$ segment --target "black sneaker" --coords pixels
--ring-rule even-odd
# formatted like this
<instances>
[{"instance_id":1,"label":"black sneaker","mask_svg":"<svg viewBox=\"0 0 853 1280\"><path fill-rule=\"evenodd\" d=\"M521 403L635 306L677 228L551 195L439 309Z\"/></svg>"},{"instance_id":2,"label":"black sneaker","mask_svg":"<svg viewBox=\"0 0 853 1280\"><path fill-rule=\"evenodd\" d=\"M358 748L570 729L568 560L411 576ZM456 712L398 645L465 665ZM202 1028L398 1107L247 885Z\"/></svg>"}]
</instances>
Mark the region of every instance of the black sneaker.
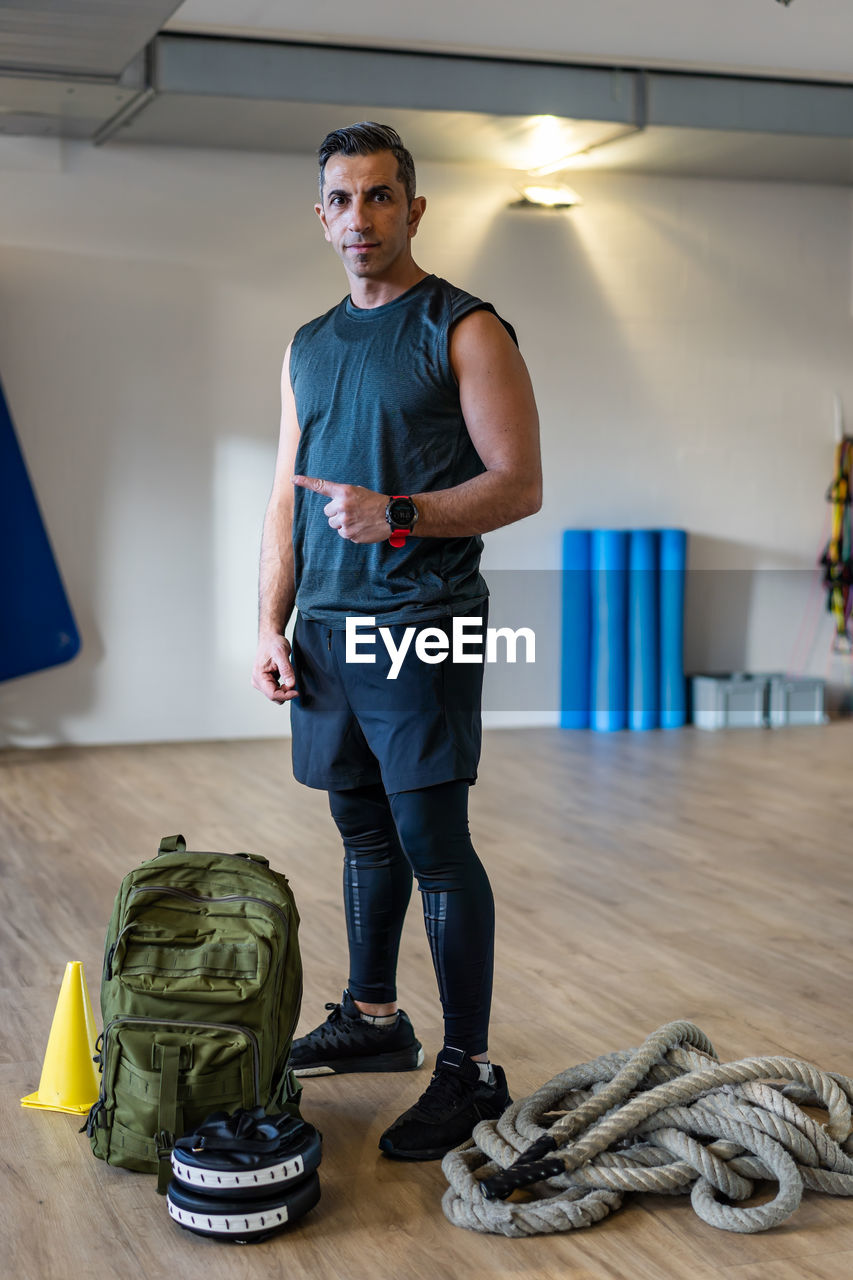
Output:
<instances>
[{"instance_id":1,"label":"black sneaker","mask_svg":"<svg viewBox=\"0 0 853 1280\"><path fill-rule=\"evenodd\" d=\"M297 1077L358 1072L386 1072L416 1069L424 1063L423 1048L415 1036L411 1022L404 1011L399 1009L395 1023L384 1026L376 1026L363 1020L356 1005L348 991L344 991L341 1004L327 1003L324 1007L331 1012L325 1022L306 1035L294 1040L289 1064Z\"/></svg>"},{"instance_id":2,"label":"black sneaker","mask_svg":"<svg viewBox=\"0 0 853 1280\"><path fill-rule=\"evenodd\" d=\"M498 1118L511 1103L504 1072L500 1066L493 1065L495 1084L487 1084L481 1081L477 1063L461 1050L445 1049L438 1057L435 1071L428 1087L416 1104L400 1116L381 1136L379 1146L385 1155L393 1158L425 1161L442 1158L447 1152L467 1140L479 1120Z\"/></svg>"}]
</instances>

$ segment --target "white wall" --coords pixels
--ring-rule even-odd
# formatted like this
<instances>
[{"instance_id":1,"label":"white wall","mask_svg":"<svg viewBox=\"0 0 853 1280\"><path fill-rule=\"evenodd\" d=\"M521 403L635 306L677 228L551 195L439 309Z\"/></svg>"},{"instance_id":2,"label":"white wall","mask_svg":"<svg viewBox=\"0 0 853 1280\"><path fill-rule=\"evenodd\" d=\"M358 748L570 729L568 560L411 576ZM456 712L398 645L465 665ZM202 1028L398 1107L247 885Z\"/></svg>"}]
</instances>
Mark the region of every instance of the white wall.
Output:
<instances>
[{"instance_id":1,"label":"white wall","mask_svg":"<svg viewBox=\"0 0 853 1280\"><path fill-rule=\"evenodd\" d=\"M286 731L286 715L248 687L254 640L257 549L277 437L279 372L284 348L295 327L342 297L345 279L314 221L314 163L297 158L4 139L0 145L0 374L82 634L84 649L72 664L0 686L0 743L102 742L268 735ZM811 568L824 534L832 456L832 394L837 390L853 412L850 194L839 188L590 174L573 177L586 203L568 215L510 211L511 175L423 165L418 178L430 205L416 246L421 264L492 300L515 325L532 373L542 416L547 496L539 516L488 536L485 571L538 571L555 618L560 531L569 525L684 525L691 530L691 566L692 576L687 661L696 668L801 666L828 675L828 633ZM545 691L521 719L550 720L559 701L555 647L543 667ZM494 687L486 706L507 709Z\"/></svg>"}]
</instances>

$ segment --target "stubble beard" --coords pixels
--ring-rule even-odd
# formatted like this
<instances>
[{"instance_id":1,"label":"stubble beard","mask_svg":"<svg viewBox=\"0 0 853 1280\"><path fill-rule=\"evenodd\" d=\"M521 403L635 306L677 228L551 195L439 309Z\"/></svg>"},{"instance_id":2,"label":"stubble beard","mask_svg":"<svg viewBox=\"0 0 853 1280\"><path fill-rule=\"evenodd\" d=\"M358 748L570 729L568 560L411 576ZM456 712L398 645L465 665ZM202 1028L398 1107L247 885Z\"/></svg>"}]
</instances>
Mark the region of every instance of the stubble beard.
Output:
<instances>
[{"instance_id":1,"label":"stubble beard","mask_svg":"<svg viewBox=\"0 0 853 1280\"><path fill-rule=\"evenodd\" d=\"M393 267L404 253L408 241L395 246L386 240L382 241L379 249L360 254L350 249L344 249L340 254L346 269L357 278L368 278L380 275Z\"/></svg>"},{"instance_id":2,"label":"stubble beard","mask_svg":"<svg viewBox=\"0 0 853 1280\"><path fill-rule=\"evenodd\" d=\"M346 261L351 271L358 276L372 274L372 269L376 264L374 255L369 252L361 254L346 251Z\"/></svg>"}]
</instances>

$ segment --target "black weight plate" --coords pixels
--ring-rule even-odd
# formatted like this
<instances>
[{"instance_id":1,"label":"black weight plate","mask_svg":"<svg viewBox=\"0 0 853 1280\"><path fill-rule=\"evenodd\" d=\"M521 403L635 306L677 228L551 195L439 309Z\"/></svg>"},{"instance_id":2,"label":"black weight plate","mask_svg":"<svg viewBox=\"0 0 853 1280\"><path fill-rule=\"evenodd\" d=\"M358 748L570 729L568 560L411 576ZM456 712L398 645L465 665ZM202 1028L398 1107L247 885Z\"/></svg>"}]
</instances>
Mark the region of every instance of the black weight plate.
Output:
<instances>
[{"instance_id":1,"label":"black weight plate","mask_svg":"<svg viewBox=\"0 0 853 1280\"><path fill-rule=\"evenodd\" d=\"M272 1194L276 1189L298 1184L318 1168L322 1154L322 1138L316 1129L304 1121L300 1132L283 1142L275 1153L254 1155L218 1150L192 1150L179 1147L172 1151L171 1158L173 1181L211 1197L260 1197Z\"/></svg>"},{"instance_id":2,"label":"black weight plate","mask_svg":"<svg viewBox=\"0 0 853 1280\"><path fill-rule=\"evenodd\" d=\"M174 1221L187 1230L218 1240L236 1243L258 1242L282 1230L308 1213L320 1200L319 1175L315 1172L298 1185L257 1200L213 1198L171 1182L167 1194L168 1211Z\"/></svg>"}]
</instances>

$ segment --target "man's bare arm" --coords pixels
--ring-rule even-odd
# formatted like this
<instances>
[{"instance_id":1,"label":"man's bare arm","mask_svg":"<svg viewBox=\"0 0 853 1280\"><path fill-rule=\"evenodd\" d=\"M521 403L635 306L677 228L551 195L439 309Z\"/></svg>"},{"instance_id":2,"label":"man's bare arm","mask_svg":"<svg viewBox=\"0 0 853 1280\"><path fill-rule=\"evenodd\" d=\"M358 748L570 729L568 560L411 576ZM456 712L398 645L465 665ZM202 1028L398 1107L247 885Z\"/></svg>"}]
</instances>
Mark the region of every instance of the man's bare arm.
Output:
<instances>
[{"instance_id":1,"label":"man's bare arm","mask_svg":"<svg viewBox=\"0 0 853 1280\"><path fill-rule=\"evenodd\" d=\"M282 703L298 695L290 659L290 644L283 636L295 604L295 586L292 538L293 496L292 477L300 432L289 372L291 345L284 355L281 379L281 419L279 443L273 486L264 521L259 574L259 633L258 646L251 683L271 700Z\"/></svg>"},{"instance_id":2,"label":"man's bare arm","mask_svg":"<svg viewBox=\"0 0 853 1280\"><path fill-rule=\"evenodd\" d=\"M461 320L451 333L451 363L458 382L463 416L474 446L487 470L479 476L446 490L412 495L420 513L413 535L425 537L471 536L502 527L539 511L543 499L538 414L529 375L524 360L501 322L491 313L479 310Z\"/></svg>"},{"instance_id":3,"label":"man's bare arm","mask_svg":"<svg viewBox=\"0 0 853 1280\"><path fill-rule=\"evenodd\" d=\"M513 523L541 509L542 485L538 415L528 372L519 351L496 316L480 310L459 321L451 336L451 363L458 382L463 417L476 450L486 468L482 474L446 490L412 494L419 513L413 536L430 537L468 537ZM331 528L344 538L362 544L381 542L391 535L384 515L389 496L363 487L295 474L292 482L330 500L323 509Z\"/></svg>"}]
</instances>

